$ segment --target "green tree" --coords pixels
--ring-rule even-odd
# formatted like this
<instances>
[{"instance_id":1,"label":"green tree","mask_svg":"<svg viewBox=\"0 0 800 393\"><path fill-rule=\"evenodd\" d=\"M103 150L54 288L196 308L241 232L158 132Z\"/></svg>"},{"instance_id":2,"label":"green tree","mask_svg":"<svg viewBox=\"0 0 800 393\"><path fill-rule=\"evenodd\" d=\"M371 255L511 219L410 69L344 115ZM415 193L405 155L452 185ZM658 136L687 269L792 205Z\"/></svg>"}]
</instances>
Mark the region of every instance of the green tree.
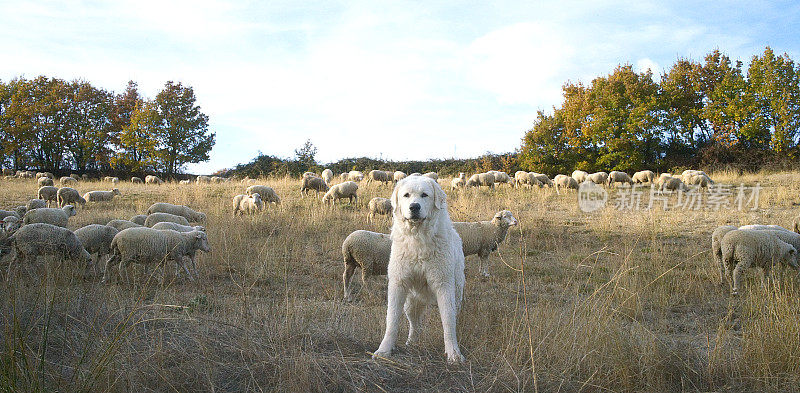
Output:
<instances>
[{"instance_id":1,"label":"green tree","mask_svg":"<svg viewBox=\"0 0 800 393\"><path fill-rule=\"evenodd\" d=\"M796 140L800 126L800 81L797 68L787 54L776 56L771 48L767 47L762 55L753 57L748 70L748 87L747 91L752 100L752 107L748 108L752 112L751 129L765 140L769 134L768 142L771 148L776 154L785 154L798 145Z\"/></svg>"},{"instance_id":2,"label":"green tree","mask_svg":"<svg viewBox=\"0 0 800 393\"><path fill-rule=\"evenodd\" d=\"M69 97L66 106L65 127L64 131L68 149L76 168L80 171L84 171L90 167L97 168L108 163L110 156L109 130L110 126L109 112L113 95L105 90L95 88L89 83L85 81L73 81L67 85Z\"/></svg>"},{"instance_id":3,"label":"green tree","mask_svg":"<svg viewBox=\"0 0 800 393\"><path fill-rule=\"evenodd\" d=\"M295 154L296 160L302 167L309 168L313 166L317 165L315 158L317 151L317 147L313 145L310 139L307 139L304 144L304 145L297 149L295 149Z\"/></svg>"},{"instance_id":4,"label":"green tree","mask_svg":"<svg viewBox=\"0 0 800 393\"><path fill-rule=\"evenodd\" d=\"M120 150L119 154L112 158L111 162L115 167L124 169L133 172L140 172L155 169L157 162L157 137L160 125L158 113L153 102L149 101L140 101L129 115L128 123L117 133L117 145Z\"/></svg>"}]
</instances>

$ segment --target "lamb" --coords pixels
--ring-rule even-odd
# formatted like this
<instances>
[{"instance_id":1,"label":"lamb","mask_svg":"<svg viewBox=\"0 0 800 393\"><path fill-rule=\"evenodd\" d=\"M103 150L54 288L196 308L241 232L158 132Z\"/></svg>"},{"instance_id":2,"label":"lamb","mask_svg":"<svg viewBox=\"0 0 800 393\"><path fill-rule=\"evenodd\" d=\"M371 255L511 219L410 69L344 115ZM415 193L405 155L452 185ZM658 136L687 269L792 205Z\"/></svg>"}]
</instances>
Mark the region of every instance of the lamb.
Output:
<instances>
[{"instance_id":1,"label":"lamb","mask_svg":"<svg viewBox=\"0 0 800 393\"><path fill-rule=\"evenodd\" d=\"M453 222L453 226L461 238L463 250L465 257L476 254L480 257L479 273L486 277L489 277L488 266L488 258L491 252L497 250L498 246L505 238L509 227L518 225L518 221L510 211L504 210L496 213L491 221L469 222Z\"/></svg>"},{"instance_id":2,"label":"lamb","mask_svg":"<svg viewBox=\"0 0 800 393\"><path fill-rule=\"evenodd\" d=\"M185 217L163 212L156 212L148 215L144 223L144 227L151 227L157 223L162 222L173 222L184 225L189 225L189 221Z\"/></svg>"},{"instance_id":3,"label":"lamb","mask_svg":"<svg viewBox=\"0 0 800 393\"><path fill-rule=\"evenodd\" d=\"M180 232L186 232L199 231L206 232L206 228L202 226L187 226L179 224L172 222L160 222L154 225L153 225L152 229L163 230L174 230Z\"/></svg>"},{"instance_id":4,"label":"lamb","mask_svg":"<svg viewBox=\"0 0 800 393\"><path fill-rule=\"evenodd\" d=\"M118 231L122 231L122 230L134 227L140 227L144 226L139 224L131 221L119 219L113 219L115 220L110 220L106 225L114 228L118 230Z\"/></svg>"},{"instance_id":5,"label":"lamb","mask_svg":"<svg viewBox=\"0 0 800 393\"><path fill-rule=\"evenodd\" d=\"M333 179L334 176L332 170L326 168L326 169L322 171L321 176L321 177L325 182L326 184L330 184Z\"/></svg>"},{"instance_id":6,"label":"lamb","mask_svg":"<svg viewBox=\"0 0 800 393\"><path fill-rule=\"evenodd\" d=\"M139 177L131 177L131 182L134 184L142 184L145 182Z\"/></svg>"},{"instance_id":7,"label":"lamb","mask_svg":"<svg viewBox=\"0 0 800 393\"><path fill-rule=\"evenodd\" d=\"M720 279L722 283L724 283L726 270L723 262L722 255L722 240L725 234L738 228L736 226L728 225L717 227L713 232L711 238L711 242L712 252L715 263L718 267L720 272Z\"/></svg>"},{"instance_id":8,"label":"lamb","mask_svg":"<svg viewBox=\"0 0 800 393\"><path fill-rule=\"evenodd\" d=\"M32 199L27 202L27 203L25 207L27 209L22 213L24 216L25 212L29 211L40 208L44 208L47 207L47 202L41 199Z\"/></svg>"},{"instance_id":9,"label":"lamb","mask_svg":"<svg viewBox=\"0 0 800 393\"><path fill-rule=\"evenodd\" d=\"M77 179L69 176L64 176L59 179L60 185L63 186L74 185L78 183Z\"/></svg>"},{"instance_id":10,"label":"lamb","mask_svg":"<svg viewBox=\"0 0 800 393\"><path fill-rule=\"evenodd\" d=\"M235 216L240 213L243 214L248 214L255 213L264 209L264 204L261 198L259 193L254 193L251 195L236 195L233 199L233 215Z\"/></svg>"},{"instance_id":11,"label":"lamb","mask_svg":"<svg viewBox=\"0 0 800 393\"><path fill-rule=\"evenodd\" d=\"M576 170L572 172L571 177L577 181L575 182L582 183L586 180L589 175L586 171Z\"/></svg>"},{"instance_id":12,"label":"lamb","mask_svg":"<svg viewBox=\"0 0 800 393\"><path fill-rule=\"evenodd\" d=\"M43 186L38 189L37 198L46 201L49 208L51 202L56 203L57 199L58 188L53 186Z\"/></svg>"},{"instance_id":13,"label":"lamb","mask_svg":"<svg viewBox=\"0 0 800 393\"><path fill-rule=\"evenodd\" d=\"M247 188L245 192L249 195L253 195L255 193L261 194L260 195L261 200L265 202L270 203L280 204L280 199L276 192L270 187L261 185L252 185Z\"/></svg>"},{"instance_id":14,"label":"lamb","mask_svg":"<svg viewBox=\"0 0 800 393\"><path fill-rule=\"evenodd\" d=\"M351 204L358 201L358 197L357 193L358 189L358 184L352 181L348 181L332 186L322 199L323 203L333 206L338 199L348 198Z\"/></svg>"},{"instance_id":15,"label":"lamb","mask_svg":"<svg viewBox=\"0 0 800 393\"><path fill-rule=\"evenodd\" d=\"M362 230L357 230L348 235L342 245L342 252L345 269L343 275L343 279L344 299L348 301L352 300L352 291L351 280L356 268L361 268L362 288L366 287L366 278L371 275L386 275L391 252L391 246L392 242L389 234L385 234Z\"/></svg>"},{"instance_id":16,"label":"lamb","mask_svg":"<svg viewBox=\"0 0 800 393\"><path fill-rule=\"evenodd\" d=\"M608 176L606 182L609 187L614 186L618 183L624 183L628 184L633 185L633 181L627 173L619 171L612 171Z\"/></svg>"},{"instance_id":17,"label":"lamb","mask_svg":"<svg viewBox=\"0 0 800 393\"><path fill-rule=\"evenodd\" d=\"M39 187L48 186L54 186L54 184L53 179L46 177L40 177L39 179L38 177L37 183Z\"/></svg>"},{"instance_id":18,"label":"lamb","mask_svg":"<svg viewBox=\"0 0 800 393\"><path fill-rule=\"evenodd\" d=\"M317 197L320 192L327 192L329 189L329 187L323 178L314 176L312 177L305 177L302 179L301 192L302 196L308 195L308 191L314 190Z\"/></svg>"},{"instance_id":19,"label":"lamb","mask_svg":"<svg viewBox=\"0 0 800 393\"><path fill-rule=\"evenodd\" d=\"M130 221L143 226L147 218L147 215L135 215L130 218Z\"/></svg>"},{"instance_id":20,"label":"lamb","mask_svg":"<svg viewBox=\"0 0 800 393\"><path fill-rule=\"evenodd\" d=\"M15 250L16 254L13 262L25 263L26 268L34 265L38 256L49 255L55 255L61 258L70 260L77 264L86 263L91 263L91 257L85 249L77 236L71 231L65 228L44 223L31 223L20 228L10 238L11 247Z\"/></svg>"},{"instance_id":21,"label":"lamb","mask_svg":"<svg viewBox=\"0 0 800 393\"><path fill-rule=\"evenodd\" d=\"M438 181L438 173L434 172L428 172L422 175L423 176L433 179L434 181Z\"/></svg>"},{"instance_id":22,"label":"lamb","mask_svg":"<svg viewBox=\"0 0 800 393\"><path fill-rule=\"evenodd\" d=\"M609 176L608 173L602 171L600 172L596 172L591 174L586 177L586 180L588 180L596 184L600 185L605 184Z\"/></svg>"},{"instance_id":23,"label":"lamb","mask_svg":"<svg viewBox=\"0 0 800 393\"><path fill-rule=\"evenodd\" d=\"M393 175L393 181L396 183L406 177L406 175L404 172L400 171L395 171Z\"/></svg>"},{"instance_id":24,"label":"lamb","mask_svg":"<svg viewBox=\"0 0 800 393\"><path fill-rule=\"evenodd\" d=\"M147 210L147 214L158 213L156 212L167 213L184 217L190 222L203 222L207 219L204 213L196 211L185 205L176 205L162 202L158 202L151 205Z\"/></svg>"},{"instance_id":25,"label":"lamb","mask_svg":"<svg viewBox=\"0 0 800 393\"><path fill-rule=\"evenodd\" d=\"M74 205L79 204L85 207L86 199L80 196L79 192L75 189L70 187L63 187L58 190L57 195L57 202L59 207L63 207L69 204Z\"/></svg>"},{"instance_id":26,"label":"lamb","mask_svg":"<svg viewBox=\"0 0 800 393\"><path fill-rule=\"evenodd\" d=\"M733 230L724 235L721 246L724 265L731 284L731 295L738 295L740 289L741 277L744 270L752 266L761 267L763 271L762 282L767 276L772 266L777 262L797 268L799 267L796 259L797 251L795 247L783 241L776 235L767 231L743 230Z\"/></svg>"},{"instance_id":27,"label":"lamb","mask_svg":"<svg viewBox=\"0 0 800 393\"><path fill-rule=\"evenodd\" d=\"M190 279L194 280L191 273L185 265L184 260L189 257L196 275L195 255L197 251L211 252L211 248L208 242L207 235L201 231L194 231L185 233L169 230L159 230L142 227L121 230L113 239L111 245L111 257L107 262L103 282L108 282L110 271L113 266L121 263L121 270L125 271L124 267L133 262L143 264L163 264L169 260L176 262L176 275L179 267L182 267Z\"/></svg>"},{"instance_id":28,"label":"lamb","mask_svg":"<svg viewBox=\"0 0 800 393\"><path fill-rule=\"evenodd\" d=\"M460 172L458 177L454 178L451 182L451 189L453 189L464 188L466 184L466 178L465 173L461 172Z\"/></svg>"},{"instance_id":29,"label":"lamb","mask_svg":"<svg viewBox=\"0 0 800 393\"><path fill-rule=\"evenodd\" d=\"M156 184L160 185L164 183L165 182L158 177L153 175L147 175L145 178L145 183L148 184Z\"/></svg>"},{"instance_id":30,"label":"lamb","mask_svg":"<svg viewBox=\"0 0 800 393\"><path fill-rule=\"evenodd\" d=\"M73 205L67 205L62 208L40 208L31 210L25 213L23 220L23 224L24 226L35 223L45 223L66 228L67 226L69 217L75 216L77 214Z\"/></svg>"},{"instance_id":31,"label":"lamb","mask_svg":"<svg viewBox=\"0 0 800 393\"><path fill-rule=\"evenodd\" d=\"M74 232L80 241L84 248L90 255L97 254L95 262L95 266L100 266L100 262L103 257L110 254L111 250L111 243L114 237L120 230L110 226L97 224L91 224L78 229Z\"/></svg>"},{"instance_id":32,"label":"lamb","mask_svg":"<svg viewBox=\"0 0 800 393\"><path fill-rule=\"evenodd\" d=\"M362 172L353 170L348 173L347 180L357 182L359 182L364 179L364 176Z\"/></svg>"},{"instance_id":33,"label":"lamb","mask_svg":"<svg viewBox=\"0 0 800 393\"><path fill-rule=\"evenodd\" d=\"M115 188L109 191L90 191L84 194L84 199L88 202L102 202L111 201L115 195L121 195L119 189Z\"/></svg>"},{"instance_id":34,"label":"lamb","mask_svg":"<svg viewBox=\"0 0 800 393\"><path fill-rule=\"evenodd\" d=\"M573 178L565 175L560 175L561 177L557 176L555 180L556 189L567 188L578 189L578 185L577 181Z\"/></svg>"},{"instance_id":35,"label":"lamb","mask_svg":"<svg viewBox=\"0 0 800 393\"><path fill-rule=\"evenodd\" d=\"M487 186L490 188L494 188L495 178L493 174L489 173L482 173L478 174L474 174L465 182L465 187L476 187Z\"/></svg>"},{"instance_id":36,"label":"lamb","mask_svg":"<svg viewBox=\"0 0 800 393\"><path fill-rule=\"evenodd\" d=\"M641 171L635 172L632 178L633 183L638 184L653 183L655 179L655 172L648 170Z\"/></svg>"},{"instance_id":37,"label":"lamb","mask_svg":"<svg viewBox=\"0 0 800 393\"><path fill-rule=\"evenodd\" d=\"M201 176L197 176L196 180L196 184L207 184L211 183L211 177L203 175L199 175Z\"/></svg>"},{"instance_id":38,"label":"lamb","mask_svg":"<svg viewBox=\"0 0 800 393\"><path fill-rule=\"evenodd\" d=\"M383 215L388 215L390 218L392 214L392 207L391 202L388 198L375 197L370 200L368 205L369 213L368 217L370 222L371 222L376 214Z\"/></svg>"}]
</instances>

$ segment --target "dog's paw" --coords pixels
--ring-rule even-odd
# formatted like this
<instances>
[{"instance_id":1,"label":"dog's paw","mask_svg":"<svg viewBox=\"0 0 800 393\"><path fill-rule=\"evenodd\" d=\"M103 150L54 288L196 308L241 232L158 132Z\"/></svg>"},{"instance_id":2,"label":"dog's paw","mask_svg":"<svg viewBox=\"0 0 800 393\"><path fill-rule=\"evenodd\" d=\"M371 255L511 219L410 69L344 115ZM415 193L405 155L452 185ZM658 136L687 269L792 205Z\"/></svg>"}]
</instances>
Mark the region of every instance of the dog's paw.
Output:
<instances>
[{"instance_id":1,"label":"dog's paw","mask_svg":"<svg viewBox=\"0 0 800 393\"><path fill-rule=\"evenodd\" d=\"M457 365L462 364L466 362L466 358L459 352L455 352L453 353L447 354L448 360L447 360L449 364L453 365Z\"/></svg>"},{"instance_id":2,"label":"dog's paw","mask_svg":"<svg viewBox=\"0 0 800 393\"><path fill-rule=\"evenodd\" d=\"M373 353L372 358L372 359L377 360L381 358L390 358L391 356L391 350L384 350L378 349Z\"/></svg>"}]
</instances>

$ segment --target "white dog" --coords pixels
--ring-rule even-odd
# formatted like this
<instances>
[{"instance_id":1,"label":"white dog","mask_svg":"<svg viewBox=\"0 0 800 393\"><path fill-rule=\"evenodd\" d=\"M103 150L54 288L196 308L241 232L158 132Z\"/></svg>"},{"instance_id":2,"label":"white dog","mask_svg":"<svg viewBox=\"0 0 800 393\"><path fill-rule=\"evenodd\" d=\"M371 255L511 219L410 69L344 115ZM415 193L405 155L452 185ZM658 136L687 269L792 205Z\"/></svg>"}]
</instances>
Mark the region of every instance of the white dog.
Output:
<instances>
[{"instance_id":1,"label":"white dog","mask_svg":"<svg viewBox=\"0 0 800 393\"><path fill-rule=\"evenodd\" d=\"M462 299L465 279L464 270L464 258L461 239L454 229L447 210L446 195L437 182L427 177L413 176L399 181L393 191L391 198L393 210L392 244L388 270L388 299L385 335L379 347L374 353L373 358L388 357L395 346L402 309L409 322L409 333L406 345L412 345L418 340L422 314L428 304L437 304L442 322L445 350L449 363L459 363L465 360L459 349L456 334L456 321Z\"/></svg>"}]
</instances>

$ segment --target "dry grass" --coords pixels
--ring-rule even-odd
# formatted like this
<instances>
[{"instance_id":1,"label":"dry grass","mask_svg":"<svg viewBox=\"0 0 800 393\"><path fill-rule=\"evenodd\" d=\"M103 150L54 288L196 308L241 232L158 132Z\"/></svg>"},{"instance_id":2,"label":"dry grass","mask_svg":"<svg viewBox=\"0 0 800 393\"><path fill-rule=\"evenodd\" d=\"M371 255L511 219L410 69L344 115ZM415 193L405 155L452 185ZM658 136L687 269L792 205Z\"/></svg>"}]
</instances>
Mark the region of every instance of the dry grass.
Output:
<instances>
[{"instance_id":1,"label":"dry grass","mask_svg":"<svg viewBox=\"0 0 800 393\"><path fill-rule=\"evenodd\" d=\"M208 213L206 225L214 253L199 256L201 279L196 283L173 280L162 286L155 280L105 285L66 266L36 280L22 272L0 283L0 390L5 391L673 391L800 391L800 281L791 273L777 279L775 288L763 289L757 274L748 273L743 297L730 299L709 253L710 233L717 225L761 223L789 225L797 213L800 173L752 175L714 174L716 180L732 184L762 182L760 211L618 211L611 209L589 214L578 211L574 192L558 195L551 190L474 190L450 193L451 214L455 220L486 220L499 209L510 209L521 221L491 260L491 279L478 280L476 257L468 257L465 300L458 326L461 348L469 363L458 367L446 365L438 315L430 310L419 347L401 349L392 362L374 362L369 357L382 338L385 316L385 278L375 277L354 303L342 302L341 241L354 229L389 231L388 219L368 223L366 204L372 196L388 196L390 189L362 185L360 202L324 210L316 198L300 199L298 179L264 179L282 196L283 204L255 216L232 218L230 200L246 187L238 183L198 186L120 184L123 195L106 204L91 204L70 220L72 228L140 214L155 200L184 204ZM0 208L11 208L36 195L33 181L4 181L0 186ZM111 188L101 183L79 183L79 191Z\"/></svg>"}]
</instances>

